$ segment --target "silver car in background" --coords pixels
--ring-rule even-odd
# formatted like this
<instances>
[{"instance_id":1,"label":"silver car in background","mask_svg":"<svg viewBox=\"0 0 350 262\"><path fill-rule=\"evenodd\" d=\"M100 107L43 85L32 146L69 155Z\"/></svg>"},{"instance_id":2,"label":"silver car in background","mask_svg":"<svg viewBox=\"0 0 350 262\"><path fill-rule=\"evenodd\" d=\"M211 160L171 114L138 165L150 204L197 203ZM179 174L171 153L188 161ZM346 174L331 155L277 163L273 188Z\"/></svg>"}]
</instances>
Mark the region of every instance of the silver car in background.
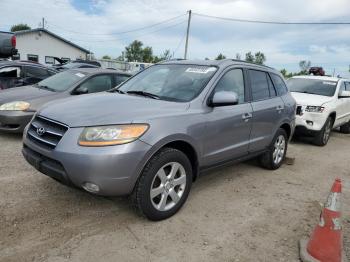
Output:
<instances>
[{"instance_id":1,"label":"silver car in background","mask_svg":"<svg viewBox=\"0 0 350 262\"><path fill-rule=\"evenodd\" d=\"M23 154L27 161L41 172L63 183L81 188L92 193L105 196L130 195L135 206L150 220L160 220L170 217L178 211L187 199L193 181L205 170L254 157L259 157L262 166L272 170L280 167L286 154L288 142L293 133L294 129L296 103L288 91L285 83L279 72L271 68L234 60L220 61L170 61L152 66L131 78L115 89L109 92L65 99L50 104L40 109L24 132Z\"/></svg>"}]
</instances>

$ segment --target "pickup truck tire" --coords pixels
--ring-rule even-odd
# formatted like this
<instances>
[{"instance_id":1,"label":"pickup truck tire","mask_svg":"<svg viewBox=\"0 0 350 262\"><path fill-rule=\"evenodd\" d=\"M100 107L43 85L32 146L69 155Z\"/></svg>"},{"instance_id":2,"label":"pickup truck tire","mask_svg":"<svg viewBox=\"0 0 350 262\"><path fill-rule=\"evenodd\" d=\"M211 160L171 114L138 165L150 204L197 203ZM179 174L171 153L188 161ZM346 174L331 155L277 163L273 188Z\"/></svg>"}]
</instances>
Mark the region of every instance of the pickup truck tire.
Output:
<instances>
[{"instance_id":1,"label":"pickup truck tire","mask_svg":"<svg viewBox=\"0 0 350 262\"><path fill-rule=\"evenodd\" d=\"M281 128L280 127L277 131L267 152L266 152L260 156L260 162L261 166L267 169L272 170L278 169L282 164L285 158L287 152L288 142L288 138L287 134L285 130Z\"/></svg>"},{"instance_id":2,"label":"pickup truck tire","mask_svg":"<svg viewBox=\"0 0 350 262\"><path fill-rule=\"evenodd\" d=\"M350 121L345 124L341 126L340 127L340 132L346 134L350 134Z\"/></svg>"},{"instance_id":3,"label":"pickup truck tire","mask_svg":"<svg viewBox=\"0 0 350 262\"><path fill-rule=\"evenodd\" d=\"M182 152L176 149L170 148L163 148L150 159L137 182L131 197L132 198L133 206L144 216L151 220L156 221L162 220L170 217L176 213L182 206L185 202L191 189L192 181L192 166L187 156Z\"/></svg>"},{"instance_id":4,"label":"pickup truck tire","mask_svg":"<svg viewBox=\"0 0 350 262\"><path fill-rule=\"evenodd\" d=\"M328 117L322 129L318 132L313 141L314 144L318 146L324 146L328 143L332 129L333 123L333 119L330 117Z\"/></svg>"}]
</instances>

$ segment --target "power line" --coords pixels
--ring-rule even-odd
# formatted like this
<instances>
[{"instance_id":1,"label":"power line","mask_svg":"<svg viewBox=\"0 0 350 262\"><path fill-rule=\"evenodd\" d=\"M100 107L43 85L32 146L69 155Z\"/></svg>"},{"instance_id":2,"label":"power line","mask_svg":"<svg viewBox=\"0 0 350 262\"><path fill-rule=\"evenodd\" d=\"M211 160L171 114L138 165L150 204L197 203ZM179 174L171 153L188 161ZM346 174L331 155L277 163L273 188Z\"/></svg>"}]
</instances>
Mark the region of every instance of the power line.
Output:
<instances>
[{"instance_id":1,"label":"power line","mask_svg":"<svg viewBox=\"0 0 350 262\"><path fill-rule=\"evenodd\" d=\"M117 38L104 40L94 40L76 39L70 38L71 41L75 41L92 43L105 42L113 42L127 39L136 38L148 35L150 35L157 32L162 31L169 28L175 27L179 25L183 24L187 22L187 20L185 20L179 23L173 24L169 26L157 29L158 30L153 30L153 31L138 35L134 36L130 36L121 38Z\"/></svg>"},{"instance_id":2,"label":"power line","mask_svg":"<svg viewBox=\"0 0 350 262\"><path fill-rule=\"evenodd\" d=\"M207 18L223 20L228 21L246 23L251 23L266 24L285 25L350 25L350 22L289 22L273 21L253 20L243 19L231 18L215 16L197 13L193 12L192 14L198 16Z\"/></svg>"},{"instance_id":3,"label":"power line","mask_svg":"<svg viewBox=\"0 0 350 262\"><path fill-rule=\"evenodd\" d=\"M141 31L146 29L155 27L159 25L165 24L172 21L177 19L186 15L187 14L184 14L177 16L166 20L146 26L129 30L125 31L107 34L99 34L85 33L66 29L51 22L49 22L49 24L61 29L61 30L77 34L87 35L104 36L109 36L120 35L134 32Z\"/></svg>"}]
</instances>

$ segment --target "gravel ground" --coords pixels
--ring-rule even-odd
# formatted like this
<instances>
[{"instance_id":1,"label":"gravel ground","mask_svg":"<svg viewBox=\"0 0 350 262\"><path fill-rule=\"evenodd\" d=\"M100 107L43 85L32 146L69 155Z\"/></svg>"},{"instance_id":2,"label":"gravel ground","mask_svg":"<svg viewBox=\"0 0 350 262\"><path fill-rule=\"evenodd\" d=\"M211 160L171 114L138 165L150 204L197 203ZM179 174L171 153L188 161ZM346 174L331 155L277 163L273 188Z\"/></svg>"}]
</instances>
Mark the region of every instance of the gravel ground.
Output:
<instances>
[{"instance_id":1,"label":"gravel ground","mask_svg":"<svg viewBox=\"0 0 350 262\"><path fill-rule=\"evenodd\" d=\"M57 262L74 261L263 261L298 261L298 240L303 237L307 237L317 223L320 212L319 203L324 201L336 176L344 179L343 202L343 223L344 245L350 258L350 177L349 170L350 136L334 132L326 148L317 147L301 141L295 141L290 145L289 156L297 158L294 165L286 165L274 172L261 169L254 160L217 170L202 177L194 184L187 202L179 213L166 221L158 222L150 222L138 216L133 212L127 199L98 197L75 189L68 188L37 172L24 161L21 155L21 137L12 135L0 135L0 261L53 261Z\"/></svg>"}]
</instances>

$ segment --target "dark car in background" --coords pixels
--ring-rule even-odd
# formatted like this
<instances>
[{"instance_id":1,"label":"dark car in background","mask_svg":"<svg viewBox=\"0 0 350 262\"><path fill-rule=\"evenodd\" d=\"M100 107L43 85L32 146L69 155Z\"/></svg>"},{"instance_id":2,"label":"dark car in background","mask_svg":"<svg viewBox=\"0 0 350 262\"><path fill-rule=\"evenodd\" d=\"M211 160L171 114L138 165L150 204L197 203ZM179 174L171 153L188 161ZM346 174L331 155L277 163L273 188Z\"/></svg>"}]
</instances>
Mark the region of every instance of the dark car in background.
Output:
<instances>
[{"instance_id":1,"label":"dark car in background","mask_svg":"<svg viewBox=\"0 0 350 262\"><path fill-rule=\"evenodd\" d=\"M16 87L30 85L34 84L47 78L57 73L55 69L36 63L28 61L12 61L4 60L0 62L0 90Z\"/></svg>"},{"instance_id":2,"label":"dark car in background","mask_svg":"<svg viewBox=\"0 0 350 262\"><path fill-rule=\"evenodd\" d=\"M16 37L13 33L0 31L0 58L8 58L16 54L17 54L16 43Z\"/></svg>"},{"instance_id":3,"label":"dark car in background","mask_svg":"<svg viewBox=\"0 0 350 262\"><path fill-rule=\"evenodd\" d=\"M76 69L64 71L54 75L38 83L33 85L8 89L0 91L0 131L18 133L22 132L25 127L39 108L48 102L76 95L95 93L109 90L120 84L131 76L131 74L114 70L105 70L98 68L87 68L85 69ZM65 111L65 107L61 110L67 114L73 113Z\"/></svg>"},{"instance_id":4,"label":"dark car in background","mask_svg":"<svg viewBox=\"0 0 350 262\"><path fill-rule=\"evenodd\" d=\"M75 60L70 62L54 65L52 67L59 71L62 71L71 69L86 68L100 68L101 66L100 62L87 60L82 60L78 59L80 60Z\"/></svg>"}]
</instances>

